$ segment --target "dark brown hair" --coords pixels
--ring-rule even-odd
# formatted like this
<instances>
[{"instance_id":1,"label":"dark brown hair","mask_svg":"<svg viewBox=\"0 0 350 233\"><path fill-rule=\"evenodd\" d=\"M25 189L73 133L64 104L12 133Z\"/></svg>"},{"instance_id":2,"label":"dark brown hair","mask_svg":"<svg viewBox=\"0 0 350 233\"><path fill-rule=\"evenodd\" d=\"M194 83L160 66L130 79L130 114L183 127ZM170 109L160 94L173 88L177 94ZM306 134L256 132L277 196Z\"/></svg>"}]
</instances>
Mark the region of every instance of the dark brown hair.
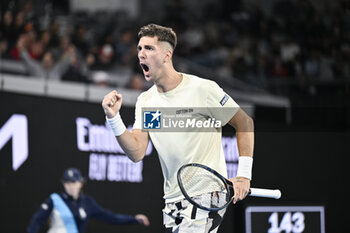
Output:
<instances>
[{"instance_id":1,"label":"dark brown hair","mask_svg":"<svg viewBox=\"0 0 350 233\"><path fill-rule=\"evenodd\" d=\"M141 27L141 28L138 34L138 37L141 38L145 36L154 37L156 36L158 39L158 41L164 41L170 43L170 44L174 50L177 44L177 38L176 34L172 29L172 28L162 26L155 24L148 24L148 25Z\"/></svg>"}]
</instances>

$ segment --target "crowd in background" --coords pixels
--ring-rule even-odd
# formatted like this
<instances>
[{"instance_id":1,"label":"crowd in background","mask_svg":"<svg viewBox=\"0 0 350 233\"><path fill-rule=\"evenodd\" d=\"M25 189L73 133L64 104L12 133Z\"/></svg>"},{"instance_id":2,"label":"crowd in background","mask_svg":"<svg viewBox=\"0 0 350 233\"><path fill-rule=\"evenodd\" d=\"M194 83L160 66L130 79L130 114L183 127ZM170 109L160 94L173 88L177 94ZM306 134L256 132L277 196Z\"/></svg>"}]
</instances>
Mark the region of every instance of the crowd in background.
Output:
<instances>
[{"instance_id":1,"label":"crowd in background","mask_svg":"<svg viewBox=\"0 0 350 233\"><path fill-rule=\"evenodd\" d=\"M307 83L338 82L349 81L350 73L350 1L344 0L331 4L324 3L323 7L316 7L310 0L280 0L275 2L268 11L257 4L245 4L241 1L210 1L197 12L182 0L167 1L162 19L153 23L166 25L174 28L178 36L178 44L175 55L208 69L214 70L217 75L229 81L238 79L261 88L274 91L274 83L288 82L302 84ZM10 1L9 5L3 6L0 24L0 58L22 61L28 69L28 75L50 79L65 80L103 85L120 85L139 90L147 88L138 65L136 45L138 40L136 35L140 26L148 22L141 22L128 16L127 12L117 12L111 13L103 12L89 13L85 12L65 13L65 17L58 15L49 3L39 7L34 7L31 1ZM127 80L122 82L111 82L114 74L122 71L128 75ZM219 77L206 77L214 79Z\"/></svg>"},{"instance_id":2,"label":"crowd in background","mask_svg":"<svg viewBox=\"0 0 350 233\"><path fill-rule=\"evenodd\" d=\"M284 89L279 85L274 89L274 84L289 84L307 85L311 83L338 83L349 82L350 78L350 1L335 1L333 5L324 0L324 5L316 7L310 0L277 0L268 11L257 4L249 5L245 4L241 1L221 1L227 4L213 4L206 6L201 14L196 11L189 12L181 5L171 5L168 9L169 13L165 23L174 26L180 34L180 46L177 52L180 56L186 57L195 62L217 70L217 73L230 77L243 80L254 85L276 91Z\"/></svg>"}]
</instances>

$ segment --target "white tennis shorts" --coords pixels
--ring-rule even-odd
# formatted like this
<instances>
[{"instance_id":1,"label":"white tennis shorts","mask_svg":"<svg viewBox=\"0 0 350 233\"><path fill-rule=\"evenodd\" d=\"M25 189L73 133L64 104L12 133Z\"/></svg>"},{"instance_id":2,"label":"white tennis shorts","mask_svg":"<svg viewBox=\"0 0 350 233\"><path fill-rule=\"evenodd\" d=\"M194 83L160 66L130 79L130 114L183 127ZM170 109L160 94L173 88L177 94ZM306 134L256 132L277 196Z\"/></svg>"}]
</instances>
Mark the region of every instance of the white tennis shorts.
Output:
<instances>
[{"instance_id":1,"label":"white tennis shorts","mask_svg":"<svg viewBox=\"0 0 350 233\"><path fill-rule=\"evenodd\" d=\"M216 212L212 212L200 209L190 203L185 199L177 202L171 203L166 203L166 204L163 210L163 223L166 229L165 232L168 233L216 233L222 220L226 210L226 208ZM211 194L205 194L195 197L198 201L206 201L211 198Z\"/></svg>"}]
</instances>

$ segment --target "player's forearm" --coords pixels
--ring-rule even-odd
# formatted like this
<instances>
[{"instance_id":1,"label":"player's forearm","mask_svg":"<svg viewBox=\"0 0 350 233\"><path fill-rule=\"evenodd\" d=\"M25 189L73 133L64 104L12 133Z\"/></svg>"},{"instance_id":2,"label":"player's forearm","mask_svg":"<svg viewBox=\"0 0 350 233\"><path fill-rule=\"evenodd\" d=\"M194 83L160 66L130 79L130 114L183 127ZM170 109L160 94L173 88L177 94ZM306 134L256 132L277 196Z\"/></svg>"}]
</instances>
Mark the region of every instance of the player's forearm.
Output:
<instances>
[{"instance_id":1,"label":"player's forearm","mask_svg":"<svg viewBox=\"0 0 350 233\"><path fill-rule=\"evenodd\" d=\"M251 118L247 116L244 120L240 122L239 126L236 127L236 132L237 142L239 153L239 159L237 173L236 177L241 178L245 178L251 181L252 177L253 154L254 146L254 124ZM245 190L247 191L249 187L249 183L245 182ZM243 197L247 194L244 192L241 197Z\"/></svg>"},{"instance_id":2,"label":"player's forearm","mask_svg":"<svg viewBox=\"0 0 350 233\"><path fill-rule=\"evenodd\" d=\"M236 132L237 142L239 154L241 156L248 156L253 157L254 145L254 133L253 131L251 132Z\"/></svg>"},{"instance_id":3,"label":"player's forearm","mask_svg":"<svg viewBox=\"0 0 350 233\"><path fill-rule=\"evenodd\" d=\"M146 144L144 141L143 143L140 137L142 136L135 133L129 132L127 129L123 134L117 137L116 137L119 144L131 161L135 162L139 162L138 161L142 160L145 155L148 143L148 139Z\"/></svg>"},{"instance_id":4,"label":"player's forearm","mask_svg":"<svg viewBox=\"0 0 350 233\"><path fill-rule=\"evenodd\" d=\"M148 145L149 138L147 132L143 132L137 128L131 132L127 130L119 112L121 107L122 101L122 95L114 90L105 96L102 102L102 106L106 115L106 120L112 131L119 143L119 144L127 155L133 162L137 162L141 160L144 156Z\"/></svg>"}]
</instances>

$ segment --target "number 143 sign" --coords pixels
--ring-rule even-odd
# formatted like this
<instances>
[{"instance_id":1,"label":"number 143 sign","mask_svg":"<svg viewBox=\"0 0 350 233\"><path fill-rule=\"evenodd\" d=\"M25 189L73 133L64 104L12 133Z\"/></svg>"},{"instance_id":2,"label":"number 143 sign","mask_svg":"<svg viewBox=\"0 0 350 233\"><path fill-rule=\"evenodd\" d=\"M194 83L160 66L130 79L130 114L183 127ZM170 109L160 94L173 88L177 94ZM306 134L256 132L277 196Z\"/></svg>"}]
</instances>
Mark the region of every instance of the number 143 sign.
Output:
<instances>
[{"instance_id":1,"label":"number 143 sign","mask_svg":"<svg viewBox=\"0 0 350 233\"><path fill-rule=\"evenodd\" d=\"M245 214L246 224L246 233L260 233L264 232L269 233L325 233L324 212L324 206L251 206L246 208Z\"/></svg>"}]
</instances>

